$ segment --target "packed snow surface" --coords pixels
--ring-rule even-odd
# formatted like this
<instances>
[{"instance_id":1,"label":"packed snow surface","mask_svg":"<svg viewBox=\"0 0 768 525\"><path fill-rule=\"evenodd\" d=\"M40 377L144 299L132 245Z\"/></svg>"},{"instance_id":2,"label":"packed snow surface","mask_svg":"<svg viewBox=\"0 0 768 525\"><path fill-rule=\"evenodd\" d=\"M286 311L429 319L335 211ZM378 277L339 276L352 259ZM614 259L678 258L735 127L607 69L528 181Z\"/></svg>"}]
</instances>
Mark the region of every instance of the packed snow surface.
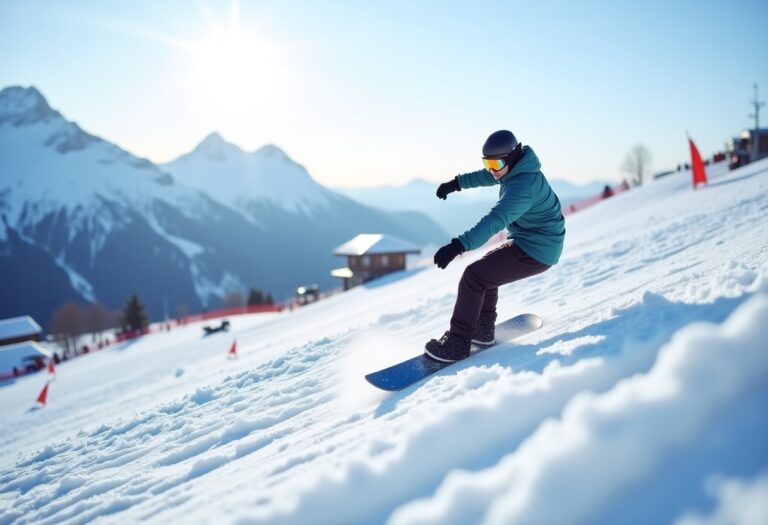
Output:
<instances>
[{"instance_id":1,"label":"packed snow surface","mask_svg":"<svg viewBox=\"0 0 768 525\"><path fill-rule=\"evenodd\" d=\"M0 523L124 523L355 524L676 523L681 524L768 523L768 199L768 160L730 172L719 166L709 168L710 186L693 191L688 173L674 175L613 198L568 218L565 252L560 264L542 275L501 288L500 318L531 311L545 319L541 330L463 361L404 391L392 394L376 391L362 379L365 374L421 352L424 343L447 328L461 271L484 252L465 253L442 272L429 263L289 313L231 317L231 331L203 338L200 323L174 329L62 364L50 384L46 408L31 409L48 376L38 373L0 386ZM227 360L227 352L236 338L239 357Z\"/></svg>"}]
</instances>

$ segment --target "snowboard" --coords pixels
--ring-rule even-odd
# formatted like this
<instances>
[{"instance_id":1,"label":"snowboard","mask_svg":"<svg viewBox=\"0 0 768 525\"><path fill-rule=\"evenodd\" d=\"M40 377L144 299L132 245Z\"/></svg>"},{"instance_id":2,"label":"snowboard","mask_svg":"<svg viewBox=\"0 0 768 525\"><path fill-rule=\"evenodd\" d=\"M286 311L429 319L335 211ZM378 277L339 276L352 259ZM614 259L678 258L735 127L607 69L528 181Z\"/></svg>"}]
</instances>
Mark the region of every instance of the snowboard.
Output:
<instances>
[{"instance_id":1,"label":"snowboard","mask_svg":"<svg viewBox=\"0 0 768 525\"><path fill-rule=\"evenodd\" d=\"M366 375L365 379L374 386L380 389L388 391L399 391L423 380L435 373L456 363L440 362L428 357L425 353L386 368ZM487 346L472 344L472 351L468 359L481 352L502 343L510 341L539 329L543 324L543 320L538 316L531 314L522 314L504 321L496 325L495 330L496 344ZM457 363L467 361L465 360L455 362Z\"/></svg>"}]
</instances>

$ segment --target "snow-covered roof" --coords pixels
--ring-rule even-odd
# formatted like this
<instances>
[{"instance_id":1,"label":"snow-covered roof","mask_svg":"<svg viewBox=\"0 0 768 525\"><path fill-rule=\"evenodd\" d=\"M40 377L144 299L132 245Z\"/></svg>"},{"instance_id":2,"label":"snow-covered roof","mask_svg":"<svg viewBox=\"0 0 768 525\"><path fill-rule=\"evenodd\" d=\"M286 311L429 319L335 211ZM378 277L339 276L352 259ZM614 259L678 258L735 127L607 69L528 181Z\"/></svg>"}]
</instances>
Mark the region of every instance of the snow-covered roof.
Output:
<instances>
[{"instance_id":1,"label":"snow-covered roof","mask_svg":"<svg viewBox=\"0 0 768 525\"><path fill-rule=\"evenodd\" d=\"M339 278L352 278L354 275L351 269L346 267L342 268L335 269L331 271L331 276Z\"/></svg>"},{"instance_id":2,"label":"snow-covered roof","mask_svg":"<svg viewBox=\"0 0 768 525\"><path fill-rule=\"evenodd\" d=\"M361 234L333 250L335 255L368 255L379 254L402 253L420 253L421 250L416 246L401 239L392 236L380 234Z\"/></svg>"},{"instance_id":3,"label":"snow-covered roof","mask_svg":"<svg viewBox=\"0 0 768 525\"><path fill-rule=\"evenodd\" d=\"M41 333L42 329L38 323L30 316L23 316L19 317L0 320L0 340L10 339L20 337L35 335Z\"/></svg>"},{"instance_id":4,"label":"snow-covered roof","mask_svg":"<svg viewBox=\"0 0 768 525\"><path fill-rule=\"evenodd\" d=\"M33 341L24 342L10 345L0 346L0 373L11 372L15 366L21 370L28 362L23 358L38 356L47 359L53 358L51 352L42 347L41 345Z\"/></svg>"}]
</instances>

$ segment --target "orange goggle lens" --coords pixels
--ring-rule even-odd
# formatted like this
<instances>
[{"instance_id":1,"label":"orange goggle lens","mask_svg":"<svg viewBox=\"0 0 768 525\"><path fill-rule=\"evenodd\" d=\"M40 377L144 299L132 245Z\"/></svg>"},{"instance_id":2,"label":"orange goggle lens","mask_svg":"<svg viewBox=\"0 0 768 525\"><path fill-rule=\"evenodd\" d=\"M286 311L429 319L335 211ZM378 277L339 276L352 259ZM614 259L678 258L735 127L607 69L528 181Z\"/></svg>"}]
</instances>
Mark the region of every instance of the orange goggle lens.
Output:
<instances>
[{"instance_id":1,"label":"orange goggle lens","mask_svg":"<svg viewBox=\"0 0 768 525\"><path fill-rule=\"evenodd\" d=\"M503 169L506 164L505 159L493 159L483 158L482 160L485 168L489 170L499 170Z\"/></svg>"}]
</instances>

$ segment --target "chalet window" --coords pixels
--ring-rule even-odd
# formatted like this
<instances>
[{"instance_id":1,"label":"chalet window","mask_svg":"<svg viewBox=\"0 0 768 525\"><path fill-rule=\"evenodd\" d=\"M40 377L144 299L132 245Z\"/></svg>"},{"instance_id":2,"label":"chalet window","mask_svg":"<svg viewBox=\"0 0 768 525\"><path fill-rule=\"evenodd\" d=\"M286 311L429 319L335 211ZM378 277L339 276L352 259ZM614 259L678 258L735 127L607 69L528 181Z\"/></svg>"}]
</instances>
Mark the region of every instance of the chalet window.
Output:
<instances>
[{"instance_id":1,"label":"chalet window","mask_svg":"<svg viewBox=\"0 0 768 525\"><path fill-rule=\"evenodd\" d=\"M381 265L384 267L388 267L389 265L389 259L388 255L382 255L381 258Z\"/></svg>"},{"instance_id":2,"label":"chalet window","mask_svg":"<svg viewBox=\"0 0 768 525\"><path fill-rule=\"evenodd\" d=\"M369 267L370 265L370 256L365 255L361 257L361 265L364 267Z\"/></svg>"}]
</instances>

